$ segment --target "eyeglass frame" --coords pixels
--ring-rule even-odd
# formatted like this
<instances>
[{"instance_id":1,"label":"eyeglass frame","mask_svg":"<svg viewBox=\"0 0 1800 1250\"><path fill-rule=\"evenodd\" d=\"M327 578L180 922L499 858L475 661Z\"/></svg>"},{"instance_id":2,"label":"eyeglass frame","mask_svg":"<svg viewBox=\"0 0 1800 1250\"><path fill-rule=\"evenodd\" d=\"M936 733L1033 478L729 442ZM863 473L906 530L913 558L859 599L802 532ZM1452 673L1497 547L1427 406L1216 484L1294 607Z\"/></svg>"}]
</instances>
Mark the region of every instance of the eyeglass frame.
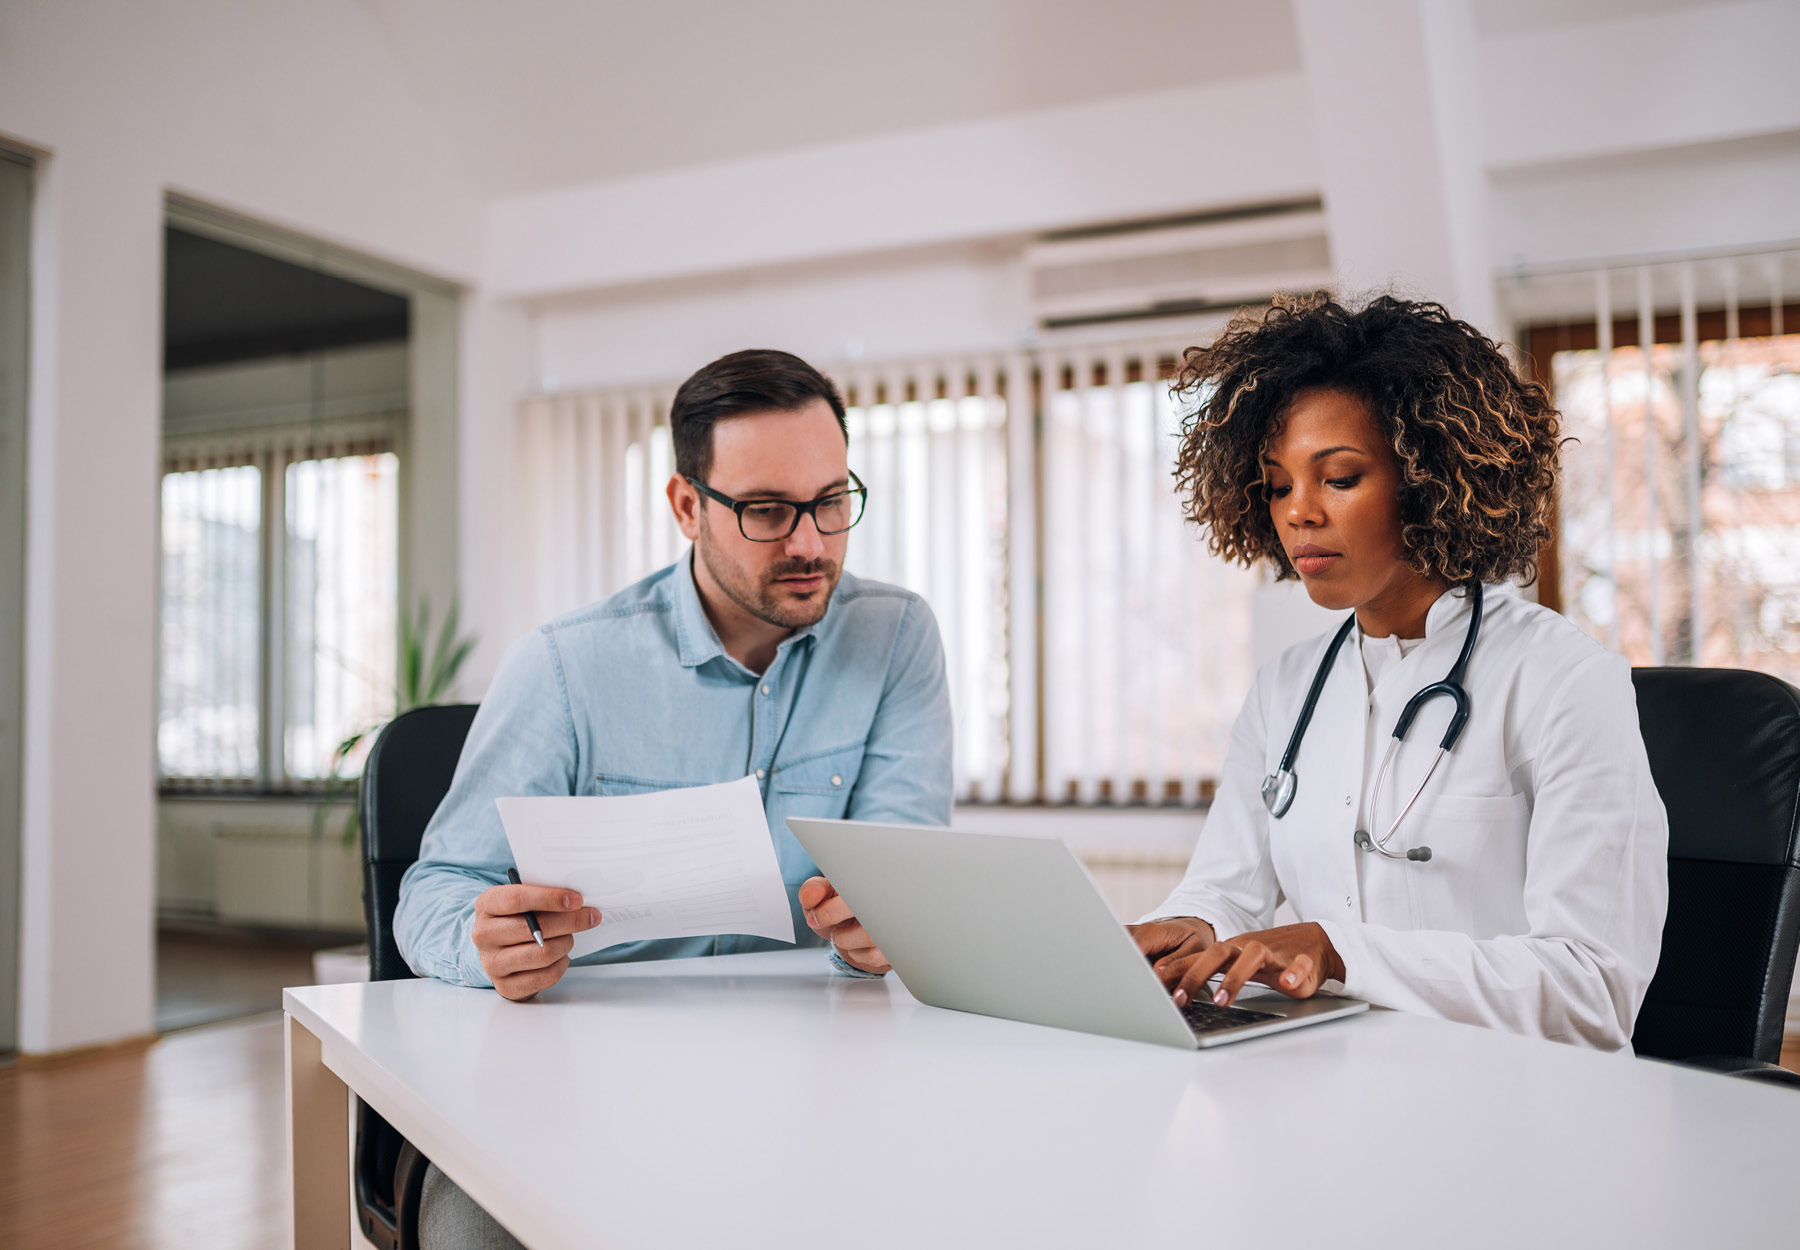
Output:
<instances>
[{"instance_id":1,"label":"eyeglass frame","mask_svg":"<svg viewBox=\"0 0 1800 1250\"><path fill-rule=\"evenodd\" d=\"M867 500L867 488L853 470L847 470L852 486L803 502L767 497L738 500L719 492L705 483L684 475L683 479L701 495L731 509L737 518L740 534L748 541L763 543L783 542L792 537L803 517L811 515L816 530L822 537L846 533L862 519ZM758 504L781 504L795 509L792 526L784 535L772 538L753 538L744 530L743 515L745 508ZM818 524L817 509L822 505L852 494L861 496L861 503L854 521L842 529L826 531Z\"/></svg>"}]
</instances>

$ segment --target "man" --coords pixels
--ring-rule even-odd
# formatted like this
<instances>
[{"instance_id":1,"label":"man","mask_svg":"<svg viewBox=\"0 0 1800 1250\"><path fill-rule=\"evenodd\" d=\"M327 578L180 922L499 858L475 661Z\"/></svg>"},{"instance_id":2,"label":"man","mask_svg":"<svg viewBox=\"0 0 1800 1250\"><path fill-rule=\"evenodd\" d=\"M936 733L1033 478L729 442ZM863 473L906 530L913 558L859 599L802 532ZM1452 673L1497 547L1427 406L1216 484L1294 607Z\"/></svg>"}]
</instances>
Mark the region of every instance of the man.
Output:
<instances>
[{"instance_id":1,"label":"man","mask_svg":"<svg viewBox=\"0 0 1800 1250\"><path fill-rule=\"evenodd\" d=\"M828 380L795 356L775 351L744 351L713 361L678 390L670 415L676 466L666 492L681 530L694 545L688 557L608 599L553 621L511 647L470 730L451 788L424 835L420 858L406 873L394 924L399 948L415 972L525 1000L556 983L568 967L573 934L598 925L599 914L570 889L504 883L512 859L494 801L501 796L635 793L756 776L799 934L830 945L830 961L848 975L881 975L889 964L784 825L790 814L948 825L952 796L952 725L939 635L931 611L917 595L841 572L850 528L860 519L864 491L847 467L847 428L842 400ZM434 1166L421 1199L421 1243L427 1247L517 1245ZM582 958L584 963L678 957L781 948L781 943L739 934L621 944ZM537 946L522 913L536 911L545 943Z\"/></svg>"},{"instance_id":2,"label":"man","mask_svg":"<svg viewBox=\"0 0 1800 1250\"><path fill-rule=\"evenodd\" d=\"M756 776L796 921L832 945L832 960L845 970L879 976L887 962L785 827L790 814L947 825L951 808L952 727L939 634L928 606L911 592L841 573L849 530L860 517L864 491L848 470L844 404L829 381L796 356L746 350L710 363L681 385L670 411L676 465L666 493L692 554L610 598L549 623L510 648L471 729L450 790L426 832L419 859L405 875L394 927L400 950L416 972L522 1000L554 984L566 970L573 934L597 925L599 917L568 889L504 884L511 857L494 801L501 796L635 793ZM722 936L622 944L583 958L585 962L677 957L779 948L764 938ZM538 948L522 916L535 910L546 941Z\"/></svg>"}]
</instances>

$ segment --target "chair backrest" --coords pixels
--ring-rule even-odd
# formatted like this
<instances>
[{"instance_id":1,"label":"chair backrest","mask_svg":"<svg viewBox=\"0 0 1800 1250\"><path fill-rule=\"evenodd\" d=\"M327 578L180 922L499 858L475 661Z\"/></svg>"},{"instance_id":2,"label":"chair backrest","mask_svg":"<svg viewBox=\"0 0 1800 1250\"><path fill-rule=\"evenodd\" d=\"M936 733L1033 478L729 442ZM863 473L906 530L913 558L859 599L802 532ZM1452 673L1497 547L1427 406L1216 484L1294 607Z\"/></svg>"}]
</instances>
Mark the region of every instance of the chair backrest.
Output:
<instances>
[{"instance_id":1,"label":"chair backrest","mask_svg":"<svg viewBox=\"0 0 1800 1250\"><path fill-rule=\"evenodd\" d=\"M477 705L459 704L416 708L395 718L379 733L365 764L360 795L364 844L364 901L373 981L413 977L394 941L393 924L402 875L418 856L423 832L448 790Z\"/></svg>"},{"instance_id":2,"label":"chair backrest","mask_svg":"<svg viewBox=\"0 0 1800 1250\"><path fill-rule=\"evenodd\" d=\"M398 951L392 930L403 873L417 858L424 831L449 788L477 705L423 706L398 716L379 733L366 761L360 790L364 856L364 902L372 980L411 978L413 974ZM353 1175L356 1215L364 1236L381 1250L415 1250L417 1245L418 1202L427 1161L396 1130L359 1098Z\"/></svg>"},{"instance_id":3,"label":"chair backrest","mask_svg":"<svg viewBox=\"0 0 1800 1250\"><path fill-rule=\"evenodd\" d=\"M1632 1043L1640 1055L1671 1059L1726 1055L1776 1062L1800 937L1800 691L1771 675L1731 669L1645 668L1633 671L1641 727L1652 773L1669 817L1669 906L1659 964L1637 1022Z\"/></svg>"}]
</instances>

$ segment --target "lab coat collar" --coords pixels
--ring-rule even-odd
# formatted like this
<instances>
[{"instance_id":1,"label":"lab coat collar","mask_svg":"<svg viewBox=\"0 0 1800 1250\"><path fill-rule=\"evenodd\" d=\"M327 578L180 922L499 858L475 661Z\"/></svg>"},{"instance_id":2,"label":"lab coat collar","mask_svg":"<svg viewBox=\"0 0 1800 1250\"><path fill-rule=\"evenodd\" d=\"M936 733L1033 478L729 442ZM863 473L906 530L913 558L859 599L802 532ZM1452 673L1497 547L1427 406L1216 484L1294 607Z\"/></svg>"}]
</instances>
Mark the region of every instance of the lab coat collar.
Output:
<instances>
[{"instance_id":1,"label":"lab coat collar","mask_svg":"<svg viewBox=\"0 0 1800 1250\"><path fill-rule=\"evenodd\" d=\"M1460 586L1451 588L1442 593L1428 611L1425 628L1425 639L1429 641L1448 631L1456 633L1459 644L1470 612L1470 600ZM1491 608L1497 596L1514 593L1513 587L1503 584L1484 585L1484 614ZM1359 649L1365 637L1358 620L1353 630Z\"/></svg>"}]
</instances>

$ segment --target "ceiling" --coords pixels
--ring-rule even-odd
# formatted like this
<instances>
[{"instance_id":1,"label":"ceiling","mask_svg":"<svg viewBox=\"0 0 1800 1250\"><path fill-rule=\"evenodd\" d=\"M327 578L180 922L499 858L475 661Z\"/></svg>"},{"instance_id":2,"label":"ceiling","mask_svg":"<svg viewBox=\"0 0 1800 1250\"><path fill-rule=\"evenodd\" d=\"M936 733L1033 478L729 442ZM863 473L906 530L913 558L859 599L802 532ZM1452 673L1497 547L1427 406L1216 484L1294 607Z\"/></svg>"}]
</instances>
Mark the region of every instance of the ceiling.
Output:
<instances>
[{"instance_id":1,"label":"ceiling","mask_svg":"<svg viewBox=\"0 0 1800 1250\"><path fill-rule=\"evenodd\" d=\"M169 226L165 231L164 369L172 370L366 343L406 339L410 323L407 299Z\"/></svg>"},{"instance_id":2,"label":"ceiling","mask_svg":"<svg viewBox=\"0 0 1800 1250\"><path fill-rule=\"evenodd\" d=\"M488 195L523 193L1154 91L1251 79L1300 69L1292 4L1283 0L912 0L900 4L853 0L364 0L415 98L452 144L479 191ZM1471 0L1480 35L1497 38L1698 7L1725 0Z\"/></svg>"},{"instance_id":3,"label":"ceiling","mask_svg":"<svg viewBox=\"0 0 1800 1250\"><path fill-rule=\"evenodd\" d=\"M413 92L449 137L482 192L506 194L634 175L1137 93L1256 77L1299 68L1290 4L1270 0L908 0L901 4L851 0L634 0L367 0Z\"/></svg>"}]
</instances>

